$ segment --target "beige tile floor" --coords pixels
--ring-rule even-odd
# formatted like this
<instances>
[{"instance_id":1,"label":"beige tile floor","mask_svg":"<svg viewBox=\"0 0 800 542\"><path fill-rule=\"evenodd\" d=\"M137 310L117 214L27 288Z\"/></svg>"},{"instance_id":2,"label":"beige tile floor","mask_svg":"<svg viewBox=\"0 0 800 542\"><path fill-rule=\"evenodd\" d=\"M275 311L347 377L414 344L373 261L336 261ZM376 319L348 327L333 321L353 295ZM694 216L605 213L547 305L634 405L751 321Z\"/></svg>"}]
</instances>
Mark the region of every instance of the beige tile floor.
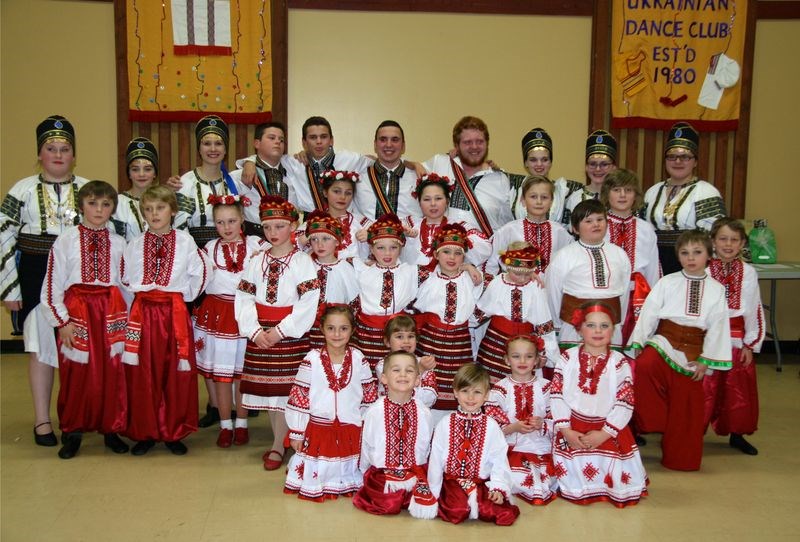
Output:
<instances>
[{"instance_id":1,"label":"beige tile floor","mask_svg":"<svg viewBox=\"0 0 800 542\"><path fill-rule=\"evenodd\" d=\"M501 528L476 522L455 526L439 521L412 520L406 513L396 517L374 517L354 509L348 498L316 505L282 493L283 473L263 471L259 457L271 439L265 415L251 421L252 442L244 448L216 449L216 429L201 430L185 440L190 449L188 456L174 457L160 444L145 457L118 456L105 449L99 435L86 435L79 456L68 461L58 459L55 448L36 447L32 442L30 400L27 387L25 358L21 355L4 355L0 367L0 503L1 541L152 541L264 540L286 542L322 540L340 541L475 540L504 540L623 541L800 540L800 381L796 355L781 375L763 361L758 373L762 404L760 430L752 439L762 453L756 457L745 456L727 446L727 439L707 435L703 468L699 473L670 472L659 466L657 438L653 437L642 453L651 481L649 497L633 508L618 510L602 502L585 508L558 500L545 507L522 506L522 515L513 527Z\"/></svg>"}]
</instances>

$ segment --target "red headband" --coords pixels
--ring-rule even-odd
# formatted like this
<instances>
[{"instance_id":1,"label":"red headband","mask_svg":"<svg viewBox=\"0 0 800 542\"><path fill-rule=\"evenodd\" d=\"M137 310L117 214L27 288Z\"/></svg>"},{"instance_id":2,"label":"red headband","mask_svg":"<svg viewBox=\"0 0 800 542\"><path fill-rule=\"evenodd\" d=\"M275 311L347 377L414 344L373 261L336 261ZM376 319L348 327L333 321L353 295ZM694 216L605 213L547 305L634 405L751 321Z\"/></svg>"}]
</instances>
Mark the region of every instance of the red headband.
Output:
<instances>
[{"instance_id":1,"label":"red headband","mask_svg":"<svg viewBox=\"0 0 800 542\"><path fill-rule=\"evenodd\" d=\"M525 340L532 343L536 347L537 353L543 352L545 348L544 341L540 336L536 335L531 335L522 334L513 336L507 341L507 346L516 340Z\"/></svg>"},{"instance_id":2,"label":"red headband","mask_svg":"<svg viewBox=\"0 0 800 542\"><path fill-rule=\"evenodd\" d=\"M587 315L594 312L601 312L607 314L613 323L615 319L613 311L604 305L596 304L588 306L584 309L574 309L570 322L576 329L580 328Z\"/></svg>"}]
</instances>

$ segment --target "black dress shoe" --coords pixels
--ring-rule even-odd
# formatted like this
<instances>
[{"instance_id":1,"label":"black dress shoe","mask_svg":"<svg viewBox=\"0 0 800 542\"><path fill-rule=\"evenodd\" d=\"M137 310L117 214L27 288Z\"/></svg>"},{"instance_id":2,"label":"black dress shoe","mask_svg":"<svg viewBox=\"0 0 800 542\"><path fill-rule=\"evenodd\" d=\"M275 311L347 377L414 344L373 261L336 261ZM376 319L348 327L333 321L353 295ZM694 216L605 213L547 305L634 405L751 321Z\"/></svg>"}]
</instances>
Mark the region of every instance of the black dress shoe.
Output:
<instances>
[{"instance_id":1,"label":"black dress shoe","mask_svg":"<svg viewBox=\"0 0 800 542\"><path fill-rule=\"evenodd\" d=\"M219 422L220 418L218 407L214 407L207 403L206 409L206 413L203 417L199 419L198 423L198 427L203 428L211 427L212 426Z\"/></svg>"},{"instance_id":2,"label":"black dress shoe","mask_svg":"<svg viewBox=\"0 0 800 542\"><path fill-rule=\"evenodd\" d=\"M255 418L259 416L260 411L258 410L248 410L248 418Z\"/></svg>"},{"instance_id":3,"label":"black dress shoe","mask_svg":"<svg viewBox=\"0 0 800 542\"><path fill-rule=\"evenodd\" d=\"M33 431L35 443L40 446L55 447L58 443L58 441L55 434L52 430L48 433L44 434L38 434L35 429L45 425L51 425L51 422L47 421L39 424L34 427Z\"/></svg>"},{"instance_id":4,"label":"black dress shoe","mask_svg":"<svg viewBox=\"0 0 800 542\"><path fill-rule=\"evenodd\" d=\"M165 442L166 447L175 455L184 455L188 452L188 448L180 441L175 441L171 442Z\"/></svg>"},{"instance_id":5,"label":"black dress shoe","mask_svg":"<svg viewBox=\"0 0 800 542\"><path fill-rule=\"evenodd\" d=\"M58 452L58 456L63 459L71 459L76 455L81 445L82 435L80 432L71 432L62 434L62 441L63 445Z\"/></svg>"},{"instance_id":6,"label":"black dress shoe","mask_svg":"<svg viewBox=\"0 0 800 542\"><path fill-rule=\"evenodd\" d=\"M731 433L729 440L730 446L739 450L745 454L754 456L758 454L758 450L744 438L741 434Z\"/></svg>"},{"instance_id":7,"label":"black dress shoe","mask_svg":"<svg viewBox=\"0 0 800 542\"><path fill-rule=\"evenodd\" d=\"M635 441L638 447L641 447L646 445L647 443L646 439L641 435L637 434L635 436L634 434Z\"/></svg>"},{"instance_id":8,"label":"black dress shoe","mask_svg":"<svg viewBox=\"0 0 800 542\"><path fill-rule=\"evenodd\" d=\"M146 454L156 443L152 440L144 440L136 443L133 447L131 451L132 455L137 456L142 456Z\"/></svg>"},{"instance_id":9,"label":"black dress shoe","mask_svg":"<svg viewBox=\"0 0 800 542\"><path fill-rule=\"evenodd\" d=\"M115 453L120 454L127 453L130 449L129 445L122 441L120 437L115 433L104 434L104 444Z\"/></svg>"}]
</instances>

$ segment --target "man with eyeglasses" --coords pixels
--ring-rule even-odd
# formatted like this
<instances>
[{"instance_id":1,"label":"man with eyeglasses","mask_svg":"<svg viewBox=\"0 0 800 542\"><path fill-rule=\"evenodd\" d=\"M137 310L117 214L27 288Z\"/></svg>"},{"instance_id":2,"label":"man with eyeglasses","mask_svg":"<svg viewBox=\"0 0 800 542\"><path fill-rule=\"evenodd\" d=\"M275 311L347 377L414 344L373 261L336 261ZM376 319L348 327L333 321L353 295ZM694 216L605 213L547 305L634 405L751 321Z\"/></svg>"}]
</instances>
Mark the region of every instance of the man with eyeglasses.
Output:
<instances>
[{"instance_id":1,"label":"man with eyeglasses","mask_svg":"<svg viewBox=\"0 0 800 542\"><path fill-rule=\"evenodd\" d=\"M565 201L563 215L563 222L569 224L572 210L582 201L589 199L599 200L603 184L608 174L616 169L617 151L618 147L616 139L608 132L604 130L594 130L588 137L586 143L586 163L585 167L587 182L583 189L569 195Z\"/></svg>"},{"instance_id":2,"label":"man with eyeglasses","mask_svg":"<svg viewBox=\"0 0 800 542\"><path fill-rule=\"evenodd\" d=\"M712 184L698 179L695 173L699 143L699 133L687 122L678 122L671 128L665 148L665 167L669 177L651 187L645 194L646 214L645 218L653 224L656 229L660 260L664 276L681 269L674 250L675 242L683 231L699 228L709 231L714 221L718 218L726 215L725 205L720 193Z\"/></svg>"}]
</instances>

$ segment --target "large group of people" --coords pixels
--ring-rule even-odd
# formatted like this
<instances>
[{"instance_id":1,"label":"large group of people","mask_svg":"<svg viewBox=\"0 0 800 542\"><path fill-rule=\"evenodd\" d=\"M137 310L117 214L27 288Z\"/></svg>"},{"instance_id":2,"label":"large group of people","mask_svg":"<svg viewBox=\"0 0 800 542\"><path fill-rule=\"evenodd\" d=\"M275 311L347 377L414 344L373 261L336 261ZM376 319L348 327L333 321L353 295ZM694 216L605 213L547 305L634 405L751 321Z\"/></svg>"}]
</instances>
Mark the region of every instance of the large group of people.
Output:
<instances>
[{"instance_id":1,"label":"large group of people","mask_svg":"<svg viewBox=\"0 0 800 542\"><path fill-rule=\"evenodd\" d=\"M727 217L719 191L695 175L700 134L687 122L674 125L663 150L668 177L643 194L636 175L617 166L617 142L608 131L594 130L586 140L586 181L550 178L554 145L546 130L536 127L521 138L525 175L508 174L488 160L489 130L481 119L467 115L453 126L453 150L421 162L405 158L405 133L398 122L386 120L375 129L374 156L334 149L333 129L324 117L311 117L302 126L303 152L287 156L284 125L273 121L256 126L253 155L239 159L235 171L227 170L228 126L213 114L196 123L198 167L158 184L159 158L152 141L136 137L127 147L128 190L118 193L109 183L74 175L76 134L68 119L54 114L36 127L39 172L14 184L0 207L0 291L6 306L23 322L34 408L34 441L40 446L58 446L49 410L55 370L59 370L58 415L63 460L78 455L84 433L99 432L112 452L144 455L160 441L176 456L188 453L183 439L199 428L219 424L217 447L229 448L249 443L248 417L267 410L274 439L262 458L265 470L281 469L291 448L284 491L317 501L352 494L355 507L374 514L395 514L406 508L413 517L459 522L472 518L509 526L521 512L514 499L542 506L558 496L580 504L604 500L623 508L646 496L648 479L637 449L647 433L662 433L662 465L687 472L701 468L703 435L709 425L744 453L758 453L744 437L756 431L758 406L753 358L764 338L764 322L754 269L741 260L747 232L739 221ZM196 378L205 378L209 401L200 419Z\"/></svg>"}]
</instances>

